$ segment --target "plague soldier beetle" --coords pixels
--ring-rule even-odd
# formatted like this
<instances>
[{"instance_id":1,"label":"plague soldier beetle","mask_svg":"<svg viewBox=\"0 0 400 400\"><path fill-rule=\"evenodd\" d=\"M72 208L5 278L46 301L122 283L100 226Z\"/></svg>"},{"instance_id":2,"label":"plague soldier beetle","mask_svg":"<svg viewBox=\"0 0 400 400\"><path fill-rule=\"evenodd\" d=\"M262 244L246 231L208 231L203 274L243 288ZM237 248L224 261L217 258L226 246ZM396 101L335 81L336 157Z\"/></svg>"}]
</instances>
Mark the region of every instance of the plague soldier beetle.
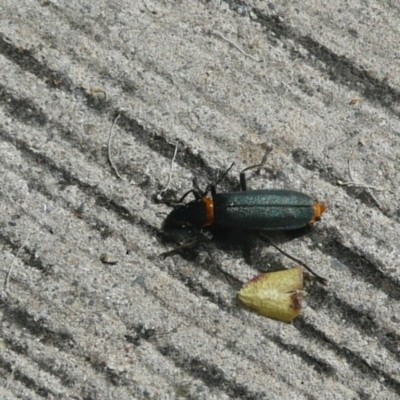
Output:
<instances>
[{"instance_id":1,"label":"plague soldier beetle","mask_svg":"<svg viewBox=\"0 0 400 400\"><path fill-rule=\"evenodd\" d=\"M247 167L240 172L240 184L241 192L217 193L216 187L232 168L234 164L229 167L215 184L209 184L203 192L197 187L188 191L179 199L178 203L167 217L164 223L164 228L191 226L202 230L210 227L233 228L257 231L262 235L262 231L280 231L295 230L316 223L327 208L325 204L317 202L308 195L294 190L280 189L247 190L246 178L245 173L250 170L262 168L266 164L267 153L261 163ZM310 270L306 264L290 255L279 248L263 235L262 240L267 241L280 252ZM162 254L163 258L169 256L184 248L192 247L202 241L197 241L183 245L176 249ZM185 204L181 204L189 194L193 194L195 199ZM316 278L325 284L326 280L311 271Z\"/></svg>"}]
</instances>

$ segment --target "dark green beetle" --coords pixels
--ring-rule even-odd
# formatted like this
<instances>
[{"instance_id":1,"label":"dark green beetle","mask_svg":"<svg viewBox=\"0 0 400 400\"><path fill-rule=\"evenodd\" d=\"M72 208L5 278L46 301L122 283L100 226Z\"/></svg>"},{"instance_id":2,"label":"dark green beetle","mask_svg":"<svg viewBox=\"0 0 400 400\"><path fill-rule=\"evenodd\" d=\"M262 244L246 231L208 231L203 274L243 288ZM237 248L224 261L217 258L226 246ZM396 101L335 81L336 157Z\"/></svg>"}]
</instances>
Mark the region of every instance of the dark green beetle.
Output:
<instances>
[{"instance_id":1,"label":"dark green beetle","mask_svg":"<svg viewBox=\"0 0 400 400\"><path fill-rule=\"evenodd\" d=\"M240 174L240 185L242 192L216 193L216 186L226 175L233 165L225 172L217 183L209 185L203 192L196 188L185 193L165 220L164 228L176 226L192 226L200 229L216 227L260 231L259 237L270 244L283 254L303 266L314 274L322 283L326 283L326 279L317 275L303 262L280 249L260 232L264 231L295 230L317 222L327 208L325 204L314 201L309 195L297 191L282 189L247 190L245 172L249 170L263 167L266 161L266 156L264 156L262 163L245 168ZM161 254L165 257L175 254L182 249L194 246L203 240L184 244L176 249ZM179 204L191 193L195 196L195 200L183 205Z\"/></svg>"},{"instance_id":2,"label":"dark green beetle","mask_svg":"<svg viewBox=\"0 0 400 400\"><path fill-rule=\"evenodd\" d=\"M216 193L217 184L209 185L204 192L193 189L184 194L178 203L180 203L192 192L196 199L184 205L177 205L166 219L165 226L183 226L188 225L197 227L222 226L220 227L260 230L291 230L298 229L318 221L326 209L325 204L316 202L308 195L297 191L281 189L246 190L246 183L245 172L250 169L261 168L265 163L264 156L263 163L245 168L240 174L240 185L242 191L229 193ZM224 177L233 165L225 172L220 180ZM207 194L211 193L211 197Z\"/></svg>"}]
</instances>

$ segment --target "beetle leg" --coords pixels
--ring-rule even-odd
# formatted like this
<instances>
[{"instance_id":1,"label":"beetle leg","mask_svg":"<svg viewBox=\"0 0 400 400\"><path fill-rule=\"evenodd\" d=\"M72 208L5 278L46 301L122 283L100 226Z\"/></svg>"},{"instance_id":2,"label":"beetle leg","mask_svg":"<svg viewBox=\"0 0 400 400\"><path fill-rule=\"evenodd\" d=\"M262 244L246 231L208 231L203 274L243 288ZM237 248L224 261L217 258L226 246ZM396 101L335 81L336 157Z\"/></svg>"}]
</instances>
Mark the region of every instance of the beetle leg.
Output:
<instances>
[{"instance_id":1,"label":"beetle leg","mask_svg":"<svg viewBox=\"0 0 400 400\"><path fill-rule=\"evenodd\" d=\"M242 191L246 191L247 189L246 179L245 172L252 169L260 169L264 167L266 163L267 159L267 156L270 151L268 148L260 164L258 164L247 167L240 172L240 186Z\"/></svg>"},{"instance_id":2,"label":"beetle leg","mask_svg":"<svg viewBox=\"0 0 400 400\"><path fill-rule=\"evenodd\" d=\"M211 231L206 229L201 229L200 232L206 239L211 240L213 239L213 235Z\"/></svg>"},{"instance_id":3,"label":"beetle leg","mask_svg":"<svg viewBox=\"0 0 400 400\"><path fill-rule=\"evenodd\" d=\"M204 238L199 240L194 240L190 242L185 243L180 246L176 247L174 247L176 248L169 251L165 251L165 252L160 254L161 259L165 259L168 257L174 256L174 255L179 253L183 250L188 249L192 249L190 248L195 247L201 243L205 242L208 238Z\"/></svg>"},{"instance_id":4,"label":"beetle leg","mask_svg":"<svg viewBox=\"0 0 400 400\"><path fill-rule=\"evenodd\" d=\"M192 189L188 191L175 203L182 203L185 198L190 194L194 194L193 195L195 198L197 200L201 198L201 194L195 189Z\"/></svg>"},{"instance_id":5,"label":"beetle leg","mask_svg":"<svg viewBox=\"0 0 400 400\"><path fill-rule=\"evenodd\" d=\"M200 232L203 236L202 238L188 242L185 243L179 246L172 250L165 252L161 253L160 256L164 259L168 257L179 253L183 250L195 247L202 243L207 241L212 240L213 236L211 232L207 230L201 228Z\"/></svg>"},{"instance_id":6,"label":"beetle leg","mask_svg":"<svg viewBox=\"0 0 400 400\"><path fill-rule=\"evenodd\" d=\"M192 192L196 200L198 200L204 197L204 193L200 188L198 182L197 177L195 177L192 179L192 183L193 187Z\"/></svg>"},{"instance_id":7,"label":"beetle leg","mask_svg":"<svg viewBox=\"0 0 400 400\"><path fill-rule=\"evenodd\" d=\"M179 253L183 250L195 247L203 242L207 241L208 240L205 236L204 238L189 242L184 243L183 245L179 246L172 250L165 252L161 253L159 256L164 259L170 256L172 256Z\"/></svg>"},{"instance_id":8,"label":"beetle leg","mask_svg":"<svg viewBox=\"0 0 400 400\"><path fill-rule=\"evenodd\" d=\"M293 261L297 262L299 264L311 273L318 281L324 285L326 285L328 281L327 279L319 275L312 270L306 263L299 259L298 259L281 249L276 245L268 238L265 236L261 234L257 235L264 241L268 243L282 254L287 257Z\"/></svg>"},{"instance_id":9,"label":"beetle leg","mask_svg":"<svg viewBox=\"0 0 400 400\"><path fill-rule=\"evenodd\" d=\"M204 192L202 194L202 198L207 196L208 193L211 193L212 198L216 193L216 185L214 184L208 184Z\"/></svg>"},{"instance_id":10,"label":"beetle leg","mask_svg":"<svg viewBox=\"0 0 400 400\"><path fill-rule=\"evenodd\" d=\"M162 199L157 197L157 200L161 203L166 204L169 206L174 207L180 204L181 202L182 204L184 200L189 194L193 194L196 200L202 199L200 198L202 197L201 192L200 192L196 189L192 189L184 193L184 195L177 200L176 198L172 199Z\"/></svg>"}]
</instances>

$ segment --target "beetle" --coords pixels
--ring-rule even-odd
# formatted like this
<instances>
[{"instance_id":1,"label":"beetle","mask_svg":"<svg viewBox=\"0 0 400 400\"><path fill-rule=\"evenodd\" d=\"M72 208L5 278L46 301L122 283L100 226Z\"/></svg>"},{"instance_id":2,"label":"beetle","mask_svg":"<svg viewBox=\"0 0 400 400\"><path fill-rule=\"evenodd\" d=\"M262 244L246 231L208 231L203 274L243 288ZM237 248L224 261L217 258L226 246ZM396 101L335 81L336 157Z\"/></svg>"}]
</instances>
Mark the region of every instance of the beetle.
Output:
<instances>
[{"instance_id":1,"label":"beetle","mask_svg":"<svg viewBox=\"0 0 400 400\"><path fill-rule=\"evenodd\" d=\"M250 166L240 172L240 183L241 191L228 193L216 193L216 187L234 165L232 164L217 183L208 185L205 191L201 192L197 189L192 189L183 195L176 206L168 216L165 222L165 227L176 226L192 226L197 228L208 227L212 225L221 227L271 231L278 230L295 230L317 222L326 209L326 205L315 201L308 195L294 190L280 189L247 190L245 172L252 169L258 169L264 166L266 161L265 155L261 164ZM191 192L196 199L184 205L180 204ZM211 192L211 197L207 195Z\"/></svg>"},{"instance_id":2,"label":"beetle","mask_svg":"<svg viewBox=\"0 0 400 400\"><path fill-rule=\"evenodd\" d=\"M262 168L266 164L267 153L261 163L247 167L240 172L240 192L217 193L216 187L227 174L234 164L227 169L217 183L208 185L204 191L200 191L198 187L190 190L182 196L164 222L164 228L191 226L200 229L213 227L232 228L257 231L268 231L295 230L316 223L327 208L324 203L317 202L310 196L301 192L287 189L275 189L247 190L246 177L245 173L250 170ZM286 256L298 262L306 268L310 269L306 264L283 251L266 238L261 237ZM161 254L165 257L176 253L176 250L187 247L191 247L199 242L194 242L182 246L175 250ZM196 198L185 204L181 204L190 193ZM314 275L322 281L326 280L313 272Z\"/></svg>"}]
</instances>

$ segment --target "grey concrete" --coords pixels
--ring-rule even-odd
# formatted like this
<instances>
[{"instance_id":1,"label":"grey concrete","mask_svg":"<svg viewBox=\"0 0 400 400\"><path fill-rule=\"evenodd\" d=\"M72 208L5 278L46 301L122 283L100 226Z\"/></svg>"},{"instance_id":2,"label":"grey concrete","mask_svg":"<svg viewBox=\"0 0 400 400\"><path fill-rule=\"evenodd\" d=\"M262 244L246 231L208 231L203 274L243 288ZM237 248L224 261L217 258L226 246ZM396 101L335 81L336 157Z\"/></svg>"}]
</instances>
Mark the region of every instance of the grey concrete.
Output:
<instances>
[{"instance_id":1,"label":"grey concrete","mask_svg":"<svg viewBox=\"0 0 400 400\"><path fill-rule=\"evenodd\" d=\"M1 296L0 394L2 399L352 399L397 399L400 392L399 186L400 126L400 8L396 1L322 1L282 2L248 1L246 5L231 1L15 1L3 0L0 5L0 275L3 283L11 272ZM326 288L311 282L303 315L288 325L249 313L238 305L235 297L240 284L257 274L256 267L276 269L295 265L260 242L253 247L253 265L246 264L240 250L212 243L198 249L192 257L177 255L162 261L157 255L176 246L158 234L169 208L156 202L153 196L165 186L176 142L179 146L170 189L179 194L190 188L195 175L203 186L233 161L237 162L221 189L231 189L237 182L238 170L261 159L266 146L273 146L266 169L250 177L251 188L282 187L301 190L330 205L322 221L303 236L289 241L281 237L276 239L285 250L306 261L330 281ZM106 158L110 129L117 114L111 152L120 180Z\"/></svg>"}]
</instances>

